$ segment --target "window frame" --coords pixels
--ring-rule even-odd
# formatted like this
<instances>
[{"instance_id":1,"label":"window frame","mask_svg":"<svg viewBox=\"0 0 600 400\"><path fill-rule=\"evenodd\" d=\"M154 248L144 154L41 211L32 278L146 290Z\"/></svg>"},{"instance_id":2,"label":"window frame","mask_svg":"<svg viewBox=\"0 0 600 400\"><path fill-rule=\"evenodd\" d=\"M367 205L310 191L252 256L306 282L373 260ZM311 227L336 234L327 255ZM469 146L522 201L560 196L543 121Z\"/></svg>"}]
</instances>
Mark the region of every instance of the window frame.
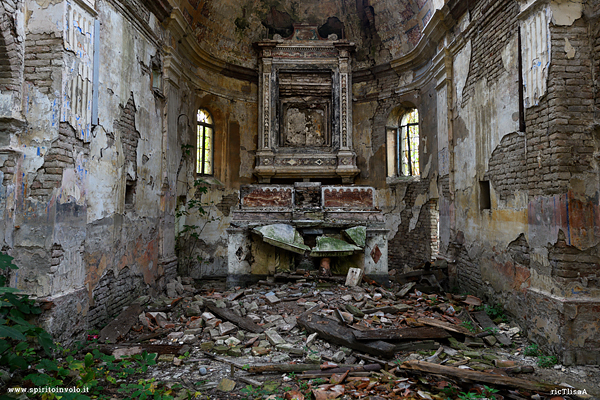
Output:
<instances>
[{"instance_id":1,"label":"window frame","mask_svg":"<svg viewBox=\"0 0 600 400\"><path fill-rule=\"evenodd\" d=\"M196 162L195 167L196 175L205 176L214 176L215 167L214 164L214 153L215 129L214 118L208 109L201 107L197 109L196 124ZM207 130L210 130L210 171L205 170L206 162L204 158L207 152L205 146L207 134ZM201 111L205 113L209 120L209 122L200 121L200 115ZM202 146L200 140L201 134L201 127L202 129Z\"/></svg>"}]
</instances>

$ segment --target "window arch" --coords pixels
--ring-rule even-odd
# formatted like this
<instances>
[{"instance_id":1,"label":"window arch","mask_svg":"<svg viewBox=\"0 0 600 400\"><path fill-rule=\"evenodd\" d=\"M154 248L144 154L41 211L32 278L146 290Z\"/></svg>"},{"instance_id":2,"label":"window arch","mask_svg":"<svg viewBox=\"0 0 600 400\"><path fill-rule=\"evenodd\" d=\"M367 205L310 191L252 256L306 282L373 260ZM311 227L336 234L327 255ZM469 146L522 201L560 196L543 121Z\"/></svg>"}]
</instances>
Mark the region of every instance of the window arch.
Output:
<instances>
[{"instance_id":1,"label":"window arch","mask_svg":"<svg viewBox=\"0 0 600 400\"><path fill-rule=\"evenodd\" d=\"M398 127L387 127L387 133L388 173L388 177L405 176L420 176L419 151L419 111L415 108L406 111L398 119Z\"/></svg>"},{"instance_id":2,"label":"window arch","mask_svg":"<svg viewBox=\"0 0 600 400\"><path fill-rule=\"evenodd\" d=\"M214 157L214 124L213 119L209 111L202 108L198 110L197 117L197 147L196 170L196 174L207 175L213 175L214 171L213 159Z\"/></svg>"}]
</instances>

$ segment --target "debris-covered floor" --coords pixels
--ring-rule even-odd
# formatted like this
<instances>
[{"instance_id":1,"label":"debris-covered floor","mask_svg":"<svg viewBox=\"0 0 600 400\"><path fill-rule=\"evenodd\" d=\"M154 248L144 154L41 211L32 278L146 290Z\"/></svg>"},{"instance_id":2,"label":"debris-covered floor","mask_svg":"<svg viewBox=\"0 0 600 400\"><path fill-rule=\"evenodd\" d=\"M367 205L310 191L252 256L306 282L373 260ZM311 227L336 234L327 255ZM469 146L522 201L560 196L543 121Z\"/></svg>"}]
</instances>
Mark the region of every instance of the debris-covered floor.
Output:
<instances>
[{"instance_id":1,"label":"debris-covered floor","mask_svg":"<svg viewBox=\"0 0 600 400\"><path fill-rule=\"evenodd\" d=\"M562 367L527 341L521 329L512 323L499 306L485 305L475 296L420 292L412 283L385 288L365 281L356 286L347 286L336 277L321 279L286 275L272 281L262 281L250 287L227 290L221 281L205 281L199 284L186 279L169 284L168 297L157 299L142 298L101 331L98 344L94 339L87 348L97 346L104 353L119 356L145 352L158 354L157 364L149 367L144 376L176 387L182 398L195 395L204 399L418 399L554 399L593 398L600 395L600 368L593 366Z\"/></svg>"}]
</instances>

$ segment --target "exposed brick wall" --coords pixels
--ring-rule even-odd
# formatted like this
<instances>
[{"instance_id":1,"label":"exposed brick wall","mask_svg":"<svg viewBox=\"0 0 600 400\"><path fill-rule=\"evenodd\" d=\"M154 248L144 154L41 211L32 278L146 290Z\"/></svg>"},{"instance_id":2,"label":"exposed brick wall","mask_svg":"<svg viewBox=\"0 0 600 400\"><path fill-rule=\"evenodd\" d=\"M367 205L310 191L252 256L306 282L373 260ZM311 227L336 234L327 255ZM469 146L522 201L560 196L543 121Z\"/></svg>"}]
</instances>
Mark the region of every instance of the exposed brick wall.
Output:
<instances>
[{"instance_id":1,"label":"exposed brick wall","mask_svg":"<svg viewBox=\"0 0 600 400\"><path fill-rule=\"evenodd\" d=\"M115 276L112 270L107 271L93 291L92 293L94 305L90 307L88 314L88 321L90 326L99 327L103 326L112 318L120 313L124 307L128 305L146 291L146 286L141 275L136 275L129 267L125 267Z\"/></svg>"},{"instance_id":2,"label":"exposed brick wall","mask_svg":"<svg viewBox=\"0 0 600 400\"><path fill-rule=\"evenodd\" d=\"M220 203L216 204L216 208L225 216L228 217L230 213L232 207L237 206L238 202L239 202L238 195L235 193L232 194L224 196L223 197Z\"/></svg>"},{"instance_id":3,"label":"exposed brick wall","mask_svg":"<svg viewBox=\"0 0 600 400\"><path fill-rule=\"evenodd\" d=\"M457 266L457 280L461 291L475 294L479 294L483 293L484 285L478 260L473 260L469 255L465 247L457 242L450 243L448 253L454 255L455 262Z\"/></svg>"},{"instance_id":4,"label":"exposed brick wall","mask_svg":"<svg viewBox=\"0 0 600 400\"><path fill-rule=\"evenodd\" d=\"M58 76L56 74L60 74L60 68L63 62L62 58L63 52L63 38L52 33L50 34L28 34L25 41L25 62L24 77L25 81L34 85L43 93L48 93L51 91L52 79L52 72L56 71L55 80Z\"/></svg>"},{"instance_id":5,"label":"exposed brick wall","mask_svg":"<svg viewBox=\"0 0 600 400\"><path fill-rule=\"evenodd\" d=\"M527 190L527 173L525 153L526 152L524 135L520 135L517 133L512 133L503 137L501 141L492 154L488 162L488 169L486 176L490 181L496 193L501 200L505 200L517 191Z\"/></svg>"},{"instance_id":6,"label":"exposed brick wall","mask_svg":"<svg viewBox=\"0 0 600 400\"><path fill-rule=\"evenodd\" d=\"M18 41L14 17L16 11L20 6L20 2L15 0L0 0L0 92L14 91L20 93L22 85L21 86L23 55L23 47Z\"/></svg>"},{"instance_id":7,"label":"exposed brick wall","mask_svg":"<svg viewBox=\"0 0 600 400\"><path fill-rule=\"evenodd\" d=\"M547 95L541 99L538 106L526 109L526 126L528 153L527 164L529 195L549 195L566 193L572 175L591 170L594 144L591 128L593 120L593 86L589 84L592 80L591 56L587 22L580 18L571 26L551 26L551 61L548 84ZM572 59L567 58L565 50L565 38L569 41L576 51Z\"/></svg>"},{"instance_id":8,"label":"exposed brick wall","mask_svg":"<svg viewBox=\"0 0 600 400\"><path fill-rule=\"evenodd\" d=\"M135 181L137 178L137 150L140 134L135 127L135 117L136 109L134 99L132 93L128 101L124 107L122 107L120 119L114 122L114 129L119 131L121 134L121 140L125 157L125 162L131 165L133 170L135 172L135 176L128 176L127 181Z\"/></svg>"},{"instance_id":9,"label":"exposed brick wall","mask_svg":"<svg viewBox=\"0 0 600 400\"><path fill-rule=\"evenodd\" d=\"M44 156L44 162L41 168L37 171L37 175L33 181L29 189L29 196L35 197L41 200L48 200L52 194L54 188L60 187L62 179L63 172L65 168L74 168L77 155L82 152L86 157L89 153L89 145L78 138L73 128L67 123L61 122L59 126L59 137L52 143L52 147L48 150Z\"/></svg>"},{"instance_id":10,"label":"exposed brick wall","mask_svg":"<svg viewBox=\"0 0 600 400\"><path fill-rule=\"evenodd\" d=\"M517 16L520 8L515 0L483 0L478 2L471 12L471 20L476 21L476 27L472 30L469 38L472 42L472 53L468 77L463 92L463 99L462 106L464 107L474 92L476 82L482 79L487 79L488 84L497 80L505 70L502 59L502 51L506 45L518 31L518 25Z\"/></svg>"},{"instance_id":11,"label":"exposed brick wall","mask_svg":"<svg viewBox=\"0 0 600 400\"><path fill-rule=\"evenodd\" d=\"M564 285L574 282L580 283L582 279L586 281L588 287L597 287L598 283L598 271L600 268L600 258L595 253L597 249L591 249L583 251L567 244L564 236L561 231L559 239L555 245L549 249L548 256L551 268L551 276L558 282Z\"/></svg>"},{"instance_id":12,"label":"exposed brick wall","mask_svg":"<svg viewBox=\"0 0 600 400\"><path fill-rule=\"evenodd\" d=\"M437 252L438 234L437 225L439 217L437 206L437 200L431 200L421 206L417 222L413 230L409 230L409 223L413 215L413 207L418 194L426 192L429 186L429 180L424 179L418 182L411 183L407 189L403 200L405 203L405 208L401 213L401 223L395 236L388 243L388 263L389 269L397 269L402 270L405 264L409 267L413 267L421 264L434 258Z\"/></svg>"},{"instance_id":13,"label":"exposed brick wall","mask_svg":"<svg viewBox=\"0 0 600 400\"><path fill-rule=\"evenodd\" d=\"M4 172L3 173L3 179L2 184L5 188L6 187L13 181L15 171L15 167L16 163L15 160L15 156L12 157L7 159L0 167L0 171Z\"/></svg>"}]
</instances>

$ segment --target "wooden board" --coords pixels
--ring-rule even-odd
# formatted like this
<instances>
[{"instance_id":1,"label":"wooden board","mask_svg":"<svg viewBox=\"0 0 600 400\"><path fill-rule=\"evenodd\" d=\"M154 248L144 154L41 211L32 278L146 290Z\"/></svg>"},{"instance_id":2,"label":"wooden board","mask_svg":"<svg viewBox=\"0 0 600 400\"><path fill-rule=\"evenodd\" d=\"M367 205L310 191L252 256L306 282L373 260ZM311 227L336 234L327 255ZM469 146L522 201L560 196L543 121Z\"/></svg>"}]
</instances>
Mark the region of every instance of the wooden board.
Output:
<instances>
[{"instance_id":1,"label":"wooden board","mask_svg":"<svg viewBox=\"0 0 600 400\"><path fill-rule=\"evenodd\" d=\"M492 330L497 332L498 328L494 322L488 316L485 311L480 311L472 313L473 316L481 326L484 329L491 328ZM499 342L506 346L510 346L512 342L508 335L500 333L494 333L494 335Z\"/></svg>"},{"instance_id":2,"label":"wooden board","mask_svg":"<svg viewBox=\"0 0 600 400\"><path fill-rule=\"evenodd\" d=\"M247 331L255 333L264 333L264 328L258 325L248 318L240 316L228 309L224 308L219 308L214 305L209 303L206 307L214 314L233 323L240 328Z\"/></svg>"},{"instance_id":3,"label":"wooden board","mask_svg":"<svg viewBox=\"0 0 600 400\"><path fill-rule=\"evenodd\" d=\"M473 333L461 326L438 320L429 318L421 318L416 320L417 322L430 326L441 328L453 332L460 333L467 336L474 337L476 333Z\"/></svg>"},{"instance_id":4,"label":"wooden board","mask_svg":"<svg viewBox=\"0 0 600 400\"><path fill-rule=\"evenodd\" d=\"M310 333L316 332L323 339L332 343L377 356L381 356L387 358L393 358L395 351L395 346L389 343L382 341L363 342L357 340L352 332L358 332L335 321L314 314L300 317L297 321L298 325L305 329Z\"/></svg>"},{"instance_id":5,"label":"wooden board","mask_svg":"<svg viewBox=\"0 0 600 400\"><path fill-rule=\"evenodd\" d=\"M479 383L485 383L506 386L513 388L546 392L557 389L564 388L560 385L542 383L533 381L493 374L489 373L446 366L415 360L407 361L400 365L401 369L451 376Z\"/></svg>"},{"instance_id":6,"label":"wooden board","mask_svg":"<svg viewBox=\"0 0 600 400\"><path fill-rule=\"evenodd\" d=\"M139 314L143 311L139 304L132 304L117 317L102 329L99 334L99 342L104 343L116 343L118 339L126 335L134 324L138 321Z\"/></svg>"},{"instance_id":7,"label":"wooden board","mask_svg":"<svg viewBox=\"0 0 600 400\"><path fill-rule=\"evenodd\" d=\"M446 330L435 327L415 327L411 328L380 329L365 331L360 331L352 332L357 340L400 340L423 339L443 339L451 336Z\"/></svg>"}]
</instances>

